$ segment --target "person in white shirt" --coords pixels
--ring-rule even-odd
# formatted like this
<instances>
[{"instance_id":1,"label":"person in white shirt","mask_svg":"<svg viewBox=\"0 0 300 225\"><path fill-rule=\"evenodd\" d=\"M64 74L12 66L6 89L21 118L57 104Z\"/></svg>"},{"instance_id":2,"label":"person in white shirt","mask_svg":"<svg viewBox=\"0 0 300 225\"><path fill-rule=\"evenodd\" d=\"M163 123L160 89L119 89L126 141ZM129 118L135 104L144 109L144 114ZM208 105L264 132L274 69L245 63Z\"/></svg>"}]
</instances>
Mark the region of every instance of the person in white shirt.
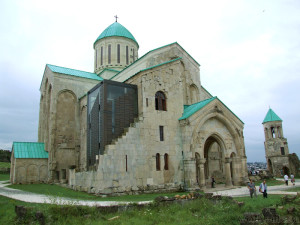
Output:
<instances>
[{"instance_id":1,"label":"person in white shirt","mask_svg":"<svg viewBox=\"0 0 300 225\"><path fill-rule=\"evenodd\" d=\"M287 174L284 175L284 180L286 184L287 186L288 184L288 180L289 178Z\"/></svg>"},{"instance_id":2,"label":"person in white shirt","mask_svg":"<svg viewBox=\"0 0 300 225\"><path fill-rule=\"evenodd\" d=\"M260 184L259 191L259 192L263 193L263 198L267 198L267 187L266 180L265 180Z\"/></svg>"}]
</instances>

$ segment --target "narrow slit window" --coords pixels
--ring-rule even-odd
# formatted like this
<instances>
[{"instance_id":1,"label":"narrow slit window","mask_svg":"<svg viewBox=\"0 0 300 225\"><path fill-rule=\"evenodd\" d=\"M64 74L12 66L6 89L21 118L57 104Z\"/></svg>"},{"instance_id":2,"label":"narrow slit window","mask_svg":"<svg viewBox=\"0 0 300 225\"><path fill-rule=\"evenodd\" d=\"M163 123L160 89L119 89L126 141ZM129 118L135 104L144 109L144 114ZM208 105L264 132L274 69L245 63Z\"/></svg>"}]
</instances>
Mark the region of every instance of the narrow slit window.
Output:
<instances>
[{"instance_id":1,"label":"narrow slit window","mask_svg":"<svg viewBox=\"0 0 300 225\"><path fill-rule=\"evenodd\" d=\"M120 44L118 44L117 47L117 63L120 63Z\"/></svg>"},{"instance_id":2,"label":"narrow slit window","mask_svg":"<svg viewBox=\"0 0 300 225\"><path fill-rule=\"evenodd\" d=\"M146 107L148 107L148 98L146 98Z\"/></svg>"},{"instance_id":3,"label":"narrow slit window","mask_svg":"<svg viewBox=\"0 0 300 225\"><path fill-rule=\"evenodd\" d=\"M160 171L160 155L158 152L156 155L156 170L159 171Z\"/></svg>"},{"instance_id":4,"label":"narrow slit window","mask_svg":"<svg viewBox=\"0 0 300 225\"><path fill-rule=\"evenodd\" d=\"M125 158L126 162L126 173L128 170L128 159L127 154Z\"/></svg>"},{"instance_id":5,"label":"narrow slit window","mask_svg":"<svg viewBox=\"0 0 300 225\"><path fill-rule=\"evenodd\" d=\"M100 58L101 62L101 65L103 65L103 47L101 47L101 60Z\"/></svg>"},{"instance_id":6,"label":"narrow slit window","mask_svg":"<svg viewBox=\"0 0 300 225\"><path fill-rule=\"evenodd\" d=\"M168 155L167 152L164 156L164 170L168 170Z\"/></svg>"},{"instance_id":7,"label":"narrow slit window","mask_svg":"<svg viewBox=\"0 0 300 225\"><path fill-rule=\"evenodd\" d=\"M128 66L129 62L129 50L127 45L126 47L126 63Z\"/></svg>"},{"instance_id":8,"label":"narrow slit window","mask_svg":"<svg viewBox=\"0 0 300 225\"><path fill-rule=\"evenodd\" d=\"M108 64L111 64L111 45L108 45Z\"/></svg>"},{"instance_id":9,"label":"narrow slit window","mask_svg":"<svg viewBox=\"0 0 300 225\"><path fill-rule=\"evenodd\" d=\"M97 69L97 48L95 51L95 66Z\"/></svg>"},{"instance_id":10,"label":"narrow slit window","mask_svg":"<svg viewBox=\"0 0 300 225\"><path fill-rule=\"evenodd\" d=\"M164 141L164 127L163 126L159 126L159 127L160 141Z\"/></svg>"}]
</instances>

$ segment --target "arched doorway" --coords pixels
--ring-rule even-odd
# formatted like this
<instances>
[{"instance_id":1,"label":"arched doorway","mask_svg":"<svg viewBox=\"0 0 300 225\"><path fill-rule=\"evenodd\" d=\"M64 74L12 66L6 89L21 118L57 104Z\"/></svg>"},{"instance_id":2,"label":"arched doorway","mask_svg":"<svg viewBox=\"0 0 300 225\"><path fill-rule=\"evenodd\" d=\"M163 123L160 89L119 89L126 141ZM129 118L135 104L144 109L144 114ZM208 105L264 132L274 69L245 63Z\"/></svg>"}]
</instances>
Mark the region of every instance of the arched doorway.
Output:
<instances>
[{"instance_id":1,"label":"arched doorway","mask_svg":"<svg viewBox=\"0 0 300 225\"><path fill-rule=\"evenodd\" d=\"M286 175L286 173L289 177L290 173L289 168L285 166L283 166L282 170L284 175Z\"/></svg>"},{"instance_id":2,"label":"arched doorway","mask_svg":"<svg viewBox=\"0 0 300 225\"><path fill-rule=\"evenodd\" d=\"M209 183L212 176L215 178L216 182L225 182L226 178L225 177L225 173L224 164L225 158L224 153L224 149L221 145L219 140L215 137L214 136L210 136L206 141L204 147L204 159L205 157L204 171L206 183Z\"/></svg>"},{"instance_id":3,"label":"arched doorway","mask_svg":"<svg viewBox=\"0 0 300 225\"><path fill-rule=\"evenodd\" d=\"M272 163L270 159L268 159L268 168L270 173L273 174L273 172Z\"/></svg>"}]
</instances>

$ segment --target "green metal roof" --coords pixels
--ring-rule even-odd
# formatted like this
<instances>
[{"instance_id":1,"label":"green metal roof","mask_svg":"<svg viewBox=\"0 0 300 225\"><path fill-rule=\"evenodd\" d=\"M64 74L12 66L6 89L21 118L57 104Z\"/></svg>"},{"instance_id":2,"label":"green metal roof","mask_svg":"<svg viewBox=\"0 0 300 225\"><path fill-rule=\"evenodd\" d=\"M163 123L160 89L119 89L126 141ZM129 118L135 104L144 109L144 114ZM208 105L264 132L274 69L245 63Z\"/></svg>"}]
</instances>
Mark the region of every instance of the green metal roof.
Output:
<instances>
[{"instance_id":1,"label":"green metal roof","mask_svg":"<svg viewBox=\"0 0 300 225\"><path fill-rule=\"evenodd\" d=\"M181 117L177 120L182 120L187 118L191 116L198 111L215 99L217 99L239 120L244 124L244 122L235 114L216 96L211 98L210 98L194 104L187 106L189 105L184 105L184 111L182 117Z\"/></svg>"},{"instance_id":2,"label":"green metal roof","mask_svg":"<svg viewBox=\"0 0 300 225\"><path fill-rule=\"evenodd\" d=\"M48 158L48 152L46 152L44 147L44 143L32 142L13 142L13 147L14 157L17 158Z\"/></svg>"},{"instance_id":3,"label":"green metal roof","mask_svg":"<svg viewBox=\"0 0 300 225\"><path fill-rule=\"evenodd\" d=\"M189 106L185 105L184 107L184 111L182 117L179 118L179 120L182 120L187 118L191 116L205 106L212 101L218 97L212 97L214 98L207 99L197 103L193 104Z\"/></svg>"},{"instance_id":4,"label":"green metal roof","mask_svg":"<svg viewBox=\"0 0 300 225\"><path fill-rule=\"evenodd\" d=\"M97 80L101 81L102 80L104 80L96 74L94 73L82 71L68 68L56 66L54 65L47 64L46 66L53 72L54 72L67 75L75 76L90 79Z\"/></svg>"},{"instance_id":5,"label":"green metal roof","mask_svg":"<svg viewBox=\"0 0 300 225\"><path fill-rule=\"evenodd\" d=\"M112 24L103 31L99 36L94 43L94 45L99 40L107 37L118 36L127 38L133 40L138 45L137 41L136 40L132 34L123 26L119 23L117 22L115 22Z\"/></svg>"},{"instance_id":6,"label":"green metal roof","mask_svg":"<svg viewBox=\"0 0 300 225\"><path fill-rule=\"evenodd\" d=\"M263 122L261 123L264 123L274 121L282 121L280 117L270 108L267 113L265 117Z\"/></svg>"}]
</instances>

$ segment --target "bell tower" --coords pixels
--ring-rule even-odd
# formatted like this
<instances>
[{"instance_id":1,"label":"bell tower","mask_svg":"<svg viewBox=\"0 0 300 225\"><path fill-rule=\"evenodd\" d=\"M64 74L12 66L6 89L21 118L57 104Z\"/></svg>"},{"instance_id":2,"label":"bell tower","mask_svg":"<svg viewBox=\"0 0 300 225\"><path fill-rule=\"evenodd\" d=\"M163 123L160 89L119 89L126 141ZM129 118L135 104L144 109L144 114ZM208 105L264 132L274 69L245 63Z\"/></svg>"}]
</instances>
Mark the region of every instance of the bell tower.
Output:
<instances>
[{"instance_id":1,"label":"bell tower","mask_svg":"<svg viewBox=\"0 0 300 225\"><path fill-rule=\"evenodd\" d=\"M278 115L270 108L267 113L262 123L263 125L265 136L265 143L264 141L266 159L269 171L275 176L281 176L284 174L289 174L289 152L287 140L283 135L282 121Z\"/></svg>"}]
</instances>

